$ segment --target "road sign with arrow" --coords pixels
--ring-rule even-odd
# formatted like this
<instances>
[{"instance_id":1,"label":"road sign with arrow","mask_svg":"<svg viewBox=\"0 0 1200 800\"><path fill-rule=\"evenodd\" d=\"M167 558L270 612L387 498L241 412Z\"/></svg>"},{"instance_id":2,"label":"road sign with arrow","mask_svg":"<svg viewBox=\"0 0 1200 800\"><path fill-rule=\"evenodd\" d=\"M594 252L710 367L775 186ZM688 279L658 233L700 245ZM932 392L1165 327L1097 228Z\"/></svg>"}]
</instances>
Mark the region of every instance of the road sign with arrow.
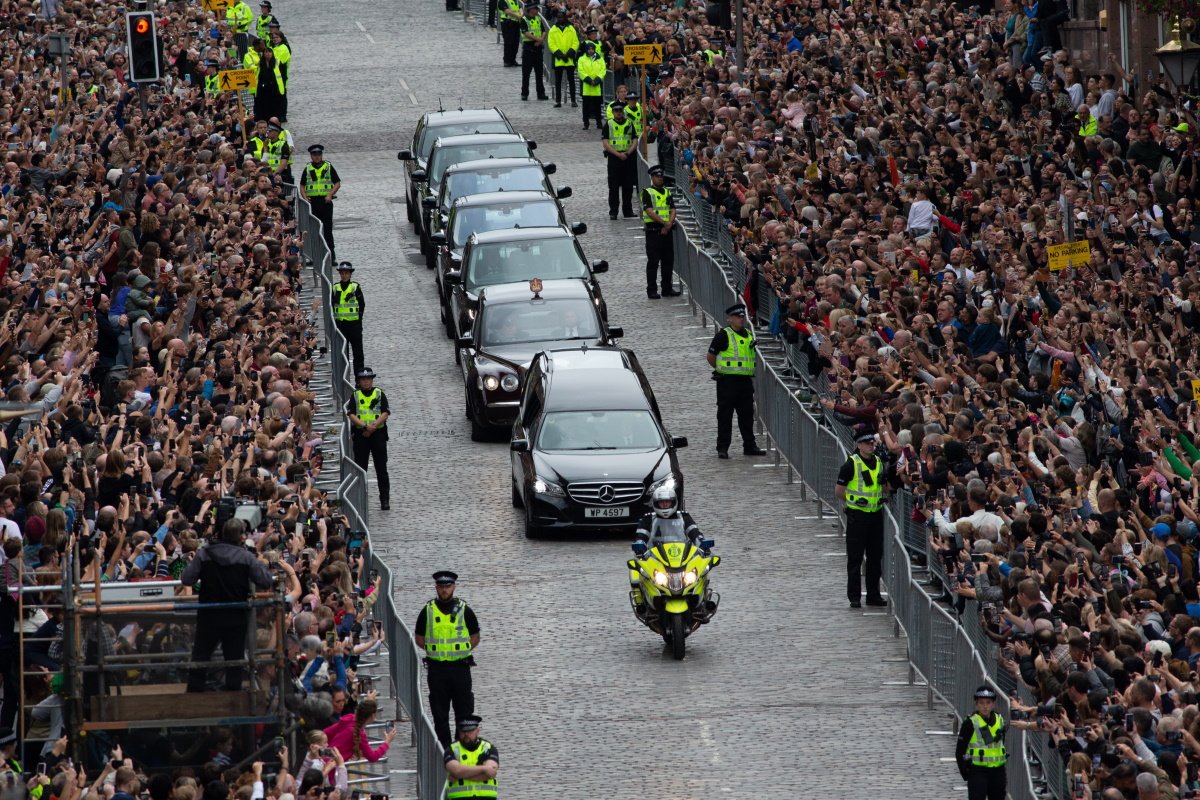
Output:
<instances>
[{"instance_id":1,"label":"road sign with arrow","mask_svg":"<svg viewBox=\"0 0 1200 800\"><path fill-rule=\"evenodd\" d=\"M663 46L659 44L640 44L636 45L624 45L623 58L627 66L661 65L663 58Z\"/></svg>"},{"instance_id":2,"label":"road sign with arrow","mask_svg":"<svg viewBox=\"0 0 1200 800\"><path fill-rule=\"evenodd\" d=\"M256 70L250 69L240 69L238 70L226 70L218 73L218 91L234 91L254 88L256 81Z\"/></svg>"}]
</instances>

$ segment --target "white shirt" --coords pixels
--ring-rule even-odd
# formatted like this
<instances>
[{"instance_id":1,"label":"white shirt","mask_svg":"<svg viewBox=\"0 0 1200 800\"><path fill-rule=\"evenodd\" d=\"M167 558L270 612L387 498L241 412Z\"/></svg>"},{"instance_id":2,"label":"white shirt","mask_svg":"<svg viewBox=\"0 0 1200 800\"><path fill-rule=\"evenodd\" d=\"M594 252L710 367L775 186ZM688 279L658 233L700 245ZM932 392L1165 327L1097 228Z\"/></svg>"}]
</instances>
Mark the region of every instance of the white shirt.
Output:
<instances>
[{"instance_id":1,"label":"white shirt","mask_svg":"<svg viewBox=\"0 0 1200 800\"><path fill-rule=\"evenodd\" d=\"M909 230L918 229L930 229L933 227L935 212L932 202L928 200L917 200L912 203L909 214L907 227Z\"/></svg>"}]
</instances>

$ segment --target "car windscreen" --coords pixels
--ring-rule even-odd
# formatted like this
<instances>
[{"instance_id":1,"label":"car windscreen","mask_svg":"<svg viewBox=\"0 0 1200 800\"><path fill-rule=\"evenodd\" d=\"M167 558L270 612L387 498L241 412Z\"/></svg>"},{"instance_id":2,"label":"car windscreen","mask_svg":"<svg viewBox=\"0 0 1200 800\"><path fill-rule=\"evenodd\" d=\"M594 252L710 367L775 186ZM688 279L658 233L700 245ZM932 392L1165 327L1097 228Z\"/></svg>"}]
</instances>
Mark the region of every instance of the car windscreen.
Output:
<instances>
[{"instance_id":1,"label":"car windscreen","mask_svg":"<svg viewBox=\"0 0 1200 800\"><path fill-rule=\"evenodd\" d=\"M652 414L647 410L609 410L605 411L574 411L554 412L546 415L538 435L538 448L545 451L590 450L645 450L656 449L662 446L662 439Z\"/></svg>"},{"instance_id":2,"label":"car windscreen","mask_svg":"<svg viewBox=\"0 0 1200 800\"><path fill-rule=\"evenodd\" d=\"M443 202L447 205L460 197L497 191L546 190L545 174L541 166L531 164L527 166L471 171L452 174L446 179L446 185L443 189Z\"/></svg>"},{"instance_id":3,"label":"car windscreen","mask_svg":"<svg viewBox=\"0 0 1200 800\"><path fill-rule=\"evenodd\" d=\"M474 122L453 122L436 125L429 125L424 128L419 146L419 158L427 159L437 139L454 136L475 134L508 133L513 132L511 127L502 119L497 119L488 121Z\"/></svg>"},{"instance_id":4,"label":"car windscreen","mask_svg":"<svg viewBox=\"0 0 1200 800\"><path fill-rule=\"evenodd\" d=\"M473 245L469 262L466 266L464 286L469 292L485 286L526 281L536 277L544 280L557 279L586 278L589 272L574 240L568 236L550 239L535 239L512 242L503 242Z\"/></svg>"},{"instance_id":5,"label":"car windscreen","mask_svg":"<svg viewBox=\"0 0 1200 800\"><path fill-rule=\"evenodd\" d=\"M482 334L481 345L484 349L497 346L576 339L597 340L600 335L597 313L587 298L563 298L558 299L505 304L485 307L480 321Z\"/></svg>"},{"instance_id":6,"label":"car windscreen","mask_svg":"<svg viewBox=\"0 0 1200 800\"><path fill-rule=\"evenodd\" d=\"M439 186L446 169L455 164L494 157L499 158L526 158L532 156L527 142L520 141L505 143L464 145L441 147L433 155L427 172L431 185L435 188Z\"/></svg>"},{"instance_id":7,"label":"car windscreen","mask_svg":"<svg viewBox=\"0 0 1200 800\"><path fill-rule=\"evenodd\" d=\"M472 234L496 230L508 230L516 228L557 227L561 226L560 210L557 201L547 199L540 201L504 203L482 206L469 206L457 208L451 223L450 240L452 248L461 248Z\"/></svg>"}]
</instances>

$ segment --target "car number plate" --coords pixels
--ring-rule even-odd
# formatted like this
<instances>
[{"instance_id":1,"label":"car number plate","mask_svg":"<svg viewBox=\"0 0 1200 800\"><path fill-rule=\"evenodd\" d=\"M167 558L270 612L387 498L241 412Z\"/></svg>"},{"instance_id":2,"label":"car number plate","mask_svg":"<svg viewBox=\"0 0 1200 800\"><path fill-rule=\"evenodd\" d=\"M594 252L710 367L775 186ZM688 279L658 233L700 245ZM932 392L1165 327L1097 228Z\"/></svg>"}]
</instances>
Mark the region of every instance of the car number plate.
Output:
<instances>
[{"instance_id":1,"label":"car number plate","mask_svg":"<svg viewBox=\"0 0 1200 800\"><path fill-rule=\"evenodd\" d=\"M585 509L585 517L590 518L620 518L629 516L629 507L590 507Z\"/></svg>"}]
</instances>

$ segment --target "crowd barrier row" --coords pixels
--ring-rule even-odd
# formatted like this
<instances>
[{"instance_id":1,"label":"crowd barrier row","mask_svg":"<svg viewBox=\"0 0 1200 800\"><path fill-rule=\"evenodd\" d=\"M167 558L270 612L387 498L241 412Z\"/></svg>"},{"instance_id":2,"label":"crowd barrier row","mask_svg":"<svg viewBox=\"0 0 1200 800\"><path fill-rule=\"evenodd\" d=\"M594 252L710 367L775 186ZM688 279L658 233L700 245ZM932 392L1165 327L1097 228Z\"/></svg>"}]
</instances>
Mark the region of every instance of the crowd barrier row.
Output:
<instances>
[{"instance_id":1,"label":"crowd barrier row","mask_svg":"<svg viewBox=\"0 0 1200 800\"><path fill-rule=\"evenodd\" d=\"M961 618L935 601L914 575L911 553L921 554L928 561L935 584L941 561L931 552L927 529L911 521L912 497L908 491L899 492L885 511L884 575L897 634L906 634L911 683L923 679L930 707L936 699L948 705L959 720L974 707L973 693L980 684L990 683L1001 695L996 708L1007 716L1017 681L997 666L995 644L984 634L975 602L969 600ZM805 398L821 392L820 382L808 381L805 388L794 388L797 376L809 377L799 349L785 344L785 358L778 364L759 357L755 385L758 415L778 454L802 480L802 498L815 500L819 515L835 514L844 520L842 509L834 494L837 472L854 447L850 430L830 415L815 411ZM736 252L724 221L712 206L689 191L688 168L678 159L663 162L686 204L684 212L694 223L690 236L683 225L675 226L675 272L688 289L692 309L720 324L726 307L742 300L751 270ZM1036 800L1029 754L1041 765L1049 791L1059 800L1069 800L1061 759L1044 734L1029 735L1017 730L1010 731L1009 792L1013 800ZM639 186L649 186L647 161L639 157ZM759 295L764 311L775 298L767 290ZM1028 704L1033 698L1026 692L1017 698Z\"/></svg>"},{"instance_id":2,"label":"crowd barrier row","mask_svg":"<svg viewBox=\"0 0 1200 800\"><path fill-rule=\"evenodd\" d=\"M336 493L352 530L361 531L368 546L363 548L366 565L363 578L373 569L380 577L380 598L372 607L373 617L381 621L386 639L386 655L391 694L404 709L412 723L412 746L416 747L418 792L419 800L442 800L445 794L446 776L442 758L443 752L424 707L421 690L423 654L416 646L411 631L398 612L394 600L395 580L391 569L370 544L367 508L370 495L366 472L354 462L350 426L343 420L339 426L340 470L341 480ZM317 292L321 294L322 323L332 375L331 390L339 414L354 392L355 384L348 344L334 324L330 296L335 279L332 260L322 234L322 223L312 215L310 205L296 192L297 226L303 238L303 251L314 272Z\"/></svg>"}]
</instances>

